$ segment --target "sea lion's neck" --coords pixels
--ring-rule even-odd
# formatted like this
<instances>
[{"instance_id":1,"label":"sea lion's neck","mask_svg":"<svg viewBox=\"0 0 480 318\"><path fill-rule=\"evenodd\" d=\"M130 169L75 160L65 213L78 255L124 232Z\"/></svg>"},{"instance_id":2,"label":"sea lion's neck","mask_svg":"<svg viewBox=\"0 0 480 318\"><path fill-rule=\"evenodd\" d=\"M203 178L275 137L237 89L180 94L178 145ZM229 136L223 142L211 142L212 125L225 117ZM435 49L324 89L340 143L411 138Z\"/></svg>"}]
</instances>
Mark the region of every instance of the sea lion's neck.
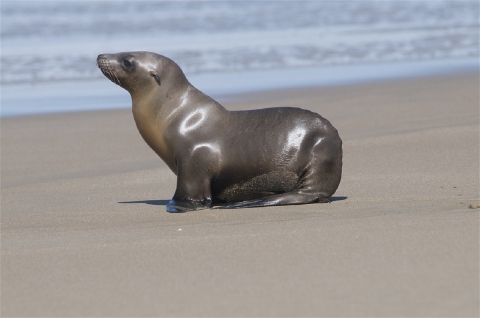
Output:
<instances>
[{"instance_id":1,"label":"sea lion's neck","mask_svg":"<svg viewBox=\"0 0 480 318\"><path fill-rule=\"evenodd\" d=\"M176 173L175 162L174 156L169 146L164 137L165 135L166 124L162 115L165 102L162 102L162 98L153 92L149 92L141 97L138 97L132 94L132 110L134 119L138 130L145 141L162 159L173 172Z\"/></svg>"}]
</instances>

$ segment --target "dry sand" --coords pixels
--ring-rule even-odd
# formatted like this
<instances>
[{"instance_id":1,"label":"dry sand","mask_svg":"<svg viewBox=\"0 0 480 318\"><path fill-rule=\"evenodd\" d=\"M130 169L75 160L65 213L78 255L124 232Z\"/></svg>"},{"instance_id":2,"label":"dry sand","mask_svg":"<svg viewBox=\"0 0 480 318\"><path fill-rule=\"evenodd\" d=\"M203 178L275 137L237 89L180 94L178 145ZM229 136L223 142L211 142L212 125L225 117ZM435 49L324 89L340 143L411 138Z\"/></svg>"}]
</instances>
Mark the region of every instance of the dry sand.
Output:
<instances>
[{"instance_id":1,"label":"dry sand","mask_svg":"<svg viewBox=\"0 0 480 318\"><path fill-rule=\"evenodd\" d=\"M479 78L476 73L336 87L297 89L251 94L234 103L224 104L229 110L280 106L297 106L317 111L336 126L344 142L344 170L342 182L331 204L228 210L215 209L182 214L168 214L164 209L175 188L175 176L140 138L129 110L105 111L1 119L1 316L479 316L479 209L473 209L479 201Z\"/></svg>"}]
</instances>

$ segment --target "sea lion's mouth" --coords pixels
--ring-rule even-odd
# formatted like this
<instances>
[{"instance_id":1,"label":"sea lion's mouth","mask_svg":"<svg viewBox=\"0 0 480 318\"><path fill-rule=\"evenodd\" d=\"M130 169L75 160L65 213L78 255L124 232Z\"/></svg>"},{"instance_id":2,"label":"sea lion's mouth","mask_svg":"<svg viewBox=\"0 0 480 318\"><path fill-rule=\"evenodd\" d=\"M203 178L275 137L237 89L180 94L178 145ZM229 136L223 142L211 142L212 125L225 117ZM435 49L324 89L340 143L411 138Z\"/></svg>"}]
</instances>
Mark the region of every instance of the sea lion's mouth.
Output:
<instances>
[{"instance_id":1,"label":"sea lion's mouth","mask_svg":"<svg viewBox=\"0 0 480 318\"><path fill-rule=\"evenodd\" d=\"M105 59L98 59L97 62L97 64L100 69L105 76L113 82L118 85L121 85L121 83L117 76L116 76L114 71L112 67L110 65L109 61Z\"/></svg>"}]
</instances>

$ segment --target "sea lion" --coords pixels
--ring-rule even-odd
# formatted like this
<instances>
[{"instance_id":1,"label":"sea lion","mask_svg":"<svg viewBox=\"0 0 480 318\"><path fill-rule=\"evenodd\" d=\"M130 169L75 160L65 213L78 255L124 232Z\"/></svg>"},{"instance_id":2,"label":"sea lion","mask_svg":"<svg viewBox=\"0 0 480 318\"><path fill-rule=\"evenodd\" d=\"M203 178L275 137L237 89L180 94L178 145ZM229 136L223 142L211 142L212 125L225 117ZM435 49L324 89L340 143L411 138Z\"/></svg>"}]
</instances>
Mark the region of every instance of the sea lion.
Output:
<instances>
[{"instance_id":1,"label":"sea lion","mask_svg":"<svg viewBox=\"0 0 480 318\"><path fill-rule=\"evenodd\" d=\"M342 168L342 142L337 131L328 120L313 112L303 109L286 107L241 111L228 111L220 104L191 85L179 66L167 57L152 52L125 52L114 54L100 54L97 59L97 64L105 76L131 94L133 117L141 136L177 176L177 186L173 199L166 205L167 212L181 212L209 208L218 203L224 208L236 208L328 202L340 183Z\"/></svg>"}]
</instances>

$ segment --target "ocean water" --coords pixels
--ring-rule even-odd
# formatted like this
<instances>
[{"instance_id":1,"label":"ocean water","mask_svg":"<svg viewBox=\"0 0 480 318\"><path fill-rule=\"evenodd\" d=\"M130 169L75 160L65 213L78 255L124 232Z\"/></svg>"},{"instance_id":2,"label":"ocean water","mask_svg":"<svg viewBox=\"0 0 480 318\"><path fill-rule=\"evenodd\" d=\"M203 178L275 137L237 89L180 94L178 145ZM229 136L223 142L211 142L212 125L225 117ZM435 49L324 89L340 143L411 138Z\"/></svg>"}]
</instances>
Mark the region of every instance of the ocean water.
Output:
<instances>
[{"instance_id":1,"label":"ocean water","mask_svg":"<svg viewBox=\"0 0 480 318\"><path fill-rule=\"evenodd\" d=\"M243 91L314 85L330 85L355 81L389 78L426 73L478 69L479 45L479 1L448 1L241 1L24 1L1 1L1 116L60 111L121 107L130 107L129 94L105 79L96 65L97 54L127 51L153 51L169 57L178 63L194 85L215 97Z\"/></svg>"}]
</instances>

